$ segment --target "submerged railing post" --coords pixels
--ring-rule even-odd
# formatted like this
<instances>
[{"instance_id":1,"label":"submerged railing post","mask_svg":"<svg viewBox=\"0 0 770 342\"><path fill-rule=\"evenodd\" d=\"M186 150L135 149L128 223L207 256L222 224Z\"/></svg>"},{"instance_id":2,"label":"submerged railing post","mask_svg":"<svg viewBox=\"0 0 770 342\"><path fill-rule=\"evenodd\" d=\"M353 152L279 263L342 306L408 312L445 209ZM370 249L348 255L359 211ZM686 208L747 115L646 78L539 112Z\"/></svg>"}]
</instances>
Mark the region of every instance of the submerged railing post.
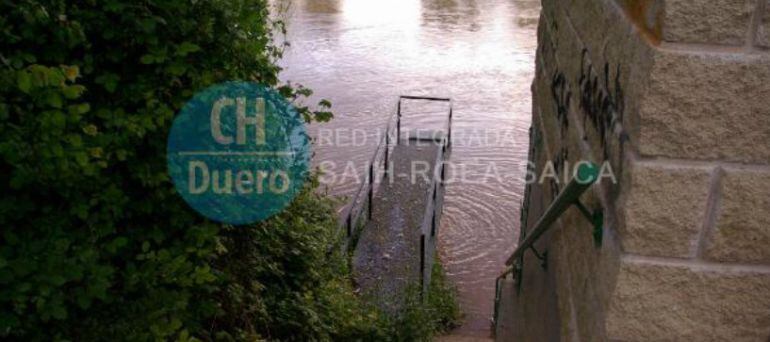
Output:
<instances>
[{"instance_id":1,"label":"submerged railing post","mask_svg":"<svg viewBox=\"0 0 770 342\"><path fill-rule=\"evenodd\" d=\"M369 201L368 210L368 219L372 220L373 198L374 182L375 182L373 174L374 174L373 170L374 170L373 164L370 164L369 171L369 182L368 203Z\"/></svg>"},{"instance_id":2,"label":"submerged railing post","mask_svg":"<svg viewBox=\"0 0 770 342\"><path fill-rule=\"evenodd\" d=\"M498 277L495 281L496 282L495 287L494 307L493 318L493 322L495 326L497 325L499 308L499 305L501 297L501 289L502 291L501 284L503 278ZM497 331L493 331L494 334Z\"/></svg>"},{"instance_id":3,"label":"submerged railing post","mask_svg":"<svg viewBox=\"0 0 770 342\"><path fill-rule=\"evenodd\" d=\"M453 109L451 101L449 104L449 121L447 124L447 135L446 139L447 146L452 146L452 111Z\"/></svg>"},{"instance_id":4,"label":"submerged railing post","mask_svg":"<svg viewBox=\"0 0 770 342\"><path fill-rule=\"evenodd\" d=\"M384 167L384 174L388 176L389 176L389 143L390 145L389 136L389 125L388 128L385 133L386 134L385 138L386 142L385 144Z\"/></svg>"},{"instance_id":5,"label":"submerged railing post","mask_svg":"<svg viewBox=\"0 0 770 342\"><path fill-rule=\"evenodd\" d=\"M401 122L401 99L399 99L397 107L397 128L396 141L396 145L398 145L400 140Z\"/></svg>"},{"instance_id":6,"label":"submerged railing post","mask_svg":"<svg viewBox=\"0 0 770 342\"><path fill-rule=\"evenodd\" d=\"M425 287L425 263L426 265L425 258L425 236L423 232L420 238L420 293L422 299Z\"/></svg>"},{"instance_id":7,"label":"submerged railing post","mask_svg":"<svg viewBox=\"0 0 770 342\"><path fill-rule=\"evenodd\" d=\"M352 212L348 214L346 225L347 227L347 236L349 239L352 235Z\"/></svg>"},{"instance_id":8,"label":"submerged railing post","mask_svg":"<svg viewBox=\"0 0 770 342\"><path fill-rule=\"evenodd\" d=\"M431 236L434 237L435 237L436 231L436 217L435 208L432 215L431 224Z\"/></svg>"}]
</instances>

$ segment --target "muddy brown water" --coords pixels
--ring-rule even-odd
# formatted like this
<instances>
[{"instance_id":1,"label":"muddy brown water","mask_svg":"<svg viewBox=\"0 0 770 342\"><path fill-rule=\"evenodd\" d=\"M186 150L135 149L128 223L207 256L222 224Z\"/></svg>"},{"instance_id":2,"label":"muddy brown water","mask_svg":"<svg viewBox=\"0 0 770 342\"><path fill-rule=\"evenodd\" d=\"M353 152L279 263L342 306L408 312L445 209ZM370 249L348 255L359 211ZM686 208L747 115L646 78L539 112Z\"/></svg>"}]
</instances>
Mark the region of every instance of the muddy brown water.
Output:
<instances>
[{"instance_id":1,"label":"muddy brown water","mask_svg":"<svg viewBox=\"0 0 770 342\"><path fill-rule=\"evenodd\" d=\"M484 0L273 0L274 13L287 22L289 47L280 63L284 68L280 79L305 85L314 91L313 101L323 98L332 101L335 117L330 123L311 126L310 133L316 138L314 164L327 172L323 180L332 195L349 196L355 192L387 119L393 111L399 94L452 97L454 104L453 144L443 216L440 226L439 253L451 281L457 288L459 301L466 318L456 334L488 336L494 296L494 278L501 270L505 259L513 250L518 237L518 211L523 192L531 109L530 85L534 74L537 18L540 10L538 1ZM434 129L442 122L441 109L404 104L404 129Z\"/></svg>"}]
</instances>

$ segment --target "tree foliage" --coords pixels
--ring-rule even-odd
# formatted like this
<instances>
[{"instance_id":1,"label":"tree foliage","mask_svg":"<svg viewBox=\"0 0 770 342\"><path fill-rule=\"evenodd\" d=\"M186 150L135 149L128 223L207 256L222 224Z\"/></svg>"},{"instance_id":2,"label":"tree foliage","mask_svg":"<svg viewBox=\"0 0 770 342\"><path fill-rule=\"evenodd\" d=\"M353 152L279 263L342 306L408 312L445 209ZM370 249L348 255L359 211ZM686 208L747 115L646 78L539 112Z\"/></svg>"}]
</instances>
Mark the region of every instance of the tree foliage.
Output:
<instances>
[{"instance_id":1,"label":"tree foliage","mask_svg":"<svg viewBox=\"0 0 770 342\"><path fill-rule=\"evenodd\" d=\"M175 114L194 93L216 83L234 80L254 81L276 88L295 104L307 122L331 120L330 103L321 101L315 110L301 103L311 90L295 85L278 85L276 62L282 50L272 44L272 34L282 26L269 20L266 0L160 0L138 1L106 0L25 0L0 2L0 158L0 316L0 340L128 340L405 340L426 339L439 328L455 322L456 307L448 291L429 293L429 308L406 312L400 319L389 318L363 303L352 290L346 258L336 245L335 203L317 192L317 183L312 177L287 210L261 223L243 227L221 226L193 212L178 196L167 174L166 138Z\"/></svg>"},{"instance_id":2,"label":"tree foliage","mask_svg":"<svg viewBox=\"0 0 770 342\"><path fill-rule=\"evenodd\" d=\"M230 80L250 80L277 87L279 49L271 44L273 29L264 0L169 0L135 1L103 0L69 1L26 0L0 3L0 169L0 307L0 337L36 340L132 340L201 338L206 339L317 336L335 336L359 330L345 328L339 324L356 325L356 320L334 323L341 309L367 317L355 302L330 300L332 296L348 298L349 291L317 249L324 241L302 236L334 228L330 206L310 189L305 190L291 210L299 210L246 229L222 227L193 213L175 192L166 171L165 140L174 115L195 92L215 83ZM306 120L328 120L332 113L299 107ZM278 88L287 98L296 99L308 94L308 89L286 86ZM273 332L275 313L293 316L293 323ZM253 257L241 263L237 253L248 253ZM253 250L239 249L239 244L251 245ZM344 308L334 308L335 303L347 303ZM326 304L304 305L315 300ZM316 212L304 212L309 205Z\"/></svg>"}]
</instances>

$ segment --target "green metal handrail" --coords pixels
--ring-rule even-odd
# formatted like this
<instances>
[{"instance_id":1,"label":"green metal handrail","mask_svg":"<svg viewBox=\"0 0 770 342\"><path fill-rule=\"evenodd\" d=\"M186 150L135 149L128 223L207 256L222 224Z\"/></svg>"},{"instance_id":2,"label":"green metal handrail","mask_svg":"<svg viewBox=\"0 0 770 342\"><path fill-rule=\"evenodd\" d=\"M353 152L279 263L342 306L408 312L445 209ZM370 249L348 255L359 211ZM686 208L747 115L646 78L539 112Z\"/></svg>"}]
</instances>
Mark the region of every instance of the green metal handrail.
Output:
<instances>
[{"instance_id":1,"label":"green metal handrail","mask_svg":"<svg viewBox=\"0 0 770 342\"><path fill-rule=\"evenodd\" d=\"M590 187L598 178L599 171L598 168L594 163L586 162L579 165L577 172L574 178L569 182L565 188L552 203L543 215L537 222L534 227L521 244L506 261L506 265L511 265L517 259L538 240L540 236L550 228L552 223L565 212L568 207L574 204L579 203L578 200L582 193Z\"/></svg>"},{"instance_id":2,"label":"green metal handrail","mask_svg":"<svg viewBox=\"0 0 770 342\"><path fill-rule=\"evenodd\" d=\"M495 303L494 312L494 324L498 323L498 309L501 292L500 283L508 274L514 273L514 277L520 283L521 274L523 267L523 256L526 251L531 249L537 258L543 260L545 268L547 256L544 252L542 257L534 248L534 244L571 205L575 205L580 211L585 216L590 220L594 228L593 234L595 243L600 246L602 239L602 232L603 216L601 211L589 212L579 201L580 196L598 180L599 174L599 169L596 164L589 162L583 162L578 167L577 173L555 199L536 223L533 228L507 260L505 269L496 279Z\"/></svg>"}]
</instances>

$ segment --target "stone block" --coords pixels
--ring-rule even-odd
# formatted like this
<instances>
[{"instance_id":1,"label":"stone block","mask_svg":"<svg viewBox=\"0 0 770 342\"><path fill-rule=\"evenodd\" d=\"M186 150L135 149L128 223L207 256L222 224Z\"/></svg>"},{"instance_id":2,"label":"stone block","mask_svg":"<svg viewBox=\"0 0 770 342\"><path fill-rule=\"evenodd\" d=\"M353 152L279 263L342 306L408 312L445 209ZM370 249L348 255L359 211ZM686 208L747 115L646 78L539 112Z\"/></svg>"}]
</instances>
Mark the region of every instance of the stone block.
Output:
<instances>
[{"instance_id":1,"label":"stone block","mask_svg":"<svg viewBox=\"0 0 770 342\"><path fill-rule=\"evenodd\" d=\"M732 270L715 266L687 266L672 264L657 264L652 262L631 260L625 258L622 262L606 321L607 338L611 340L626 341L767 341L770 334L770 274L766 271Z\"/></svg>"},{"instance_id":2,"label":"stone block","mask_svg":"<svg viewBox=\"0 0 770 342\"><path fill-rule=\"evenodd\" d=\"M637 143L641 156L661 156L675 158L702 160L721 160L751 163L767 164L770 159L770 81L770 54L703 53L665 50L656 50L649 80L649 86L639 107L639 139Z\"/></svg>"},{"instance_id":3,"label":"stone block","mask_svg":"<svg viewBox=\"0 0 770 342\"><path fill-rule=\"evenodd\" d=\"M706 258L714 260L729 262L762 263L770 266L770 172L733 170L727 169L721 181L721 196L714 229L706 248Z\"/></svg>"},{"instance_id":4,"label":"stone block","mask_svg":"<svg viewBox=\"0 0 770 342\"><path fill-rule=\"evenodd\" d=\"M710 180L709 169L683 168L666 168L636 164L632 164L630 172L630 187L625 190L626 202L620 206L624 224L619 227L622 249L628 253L650 256L673 257L688 257L693 255L697 244L697 238L704 224Z\"/></svg>"},{"instance_id":5,"label":"stone block","mask_svg":"<svg viewBox=\"0 0 770 342\"><path fill-rule=\"evenodd\" d=\"M698 43L741 46L745 44L748 36L748 30L756 0L664 0L662 24L662 39L667 42L686 43Z\"/></svg>"}]
</instances>

